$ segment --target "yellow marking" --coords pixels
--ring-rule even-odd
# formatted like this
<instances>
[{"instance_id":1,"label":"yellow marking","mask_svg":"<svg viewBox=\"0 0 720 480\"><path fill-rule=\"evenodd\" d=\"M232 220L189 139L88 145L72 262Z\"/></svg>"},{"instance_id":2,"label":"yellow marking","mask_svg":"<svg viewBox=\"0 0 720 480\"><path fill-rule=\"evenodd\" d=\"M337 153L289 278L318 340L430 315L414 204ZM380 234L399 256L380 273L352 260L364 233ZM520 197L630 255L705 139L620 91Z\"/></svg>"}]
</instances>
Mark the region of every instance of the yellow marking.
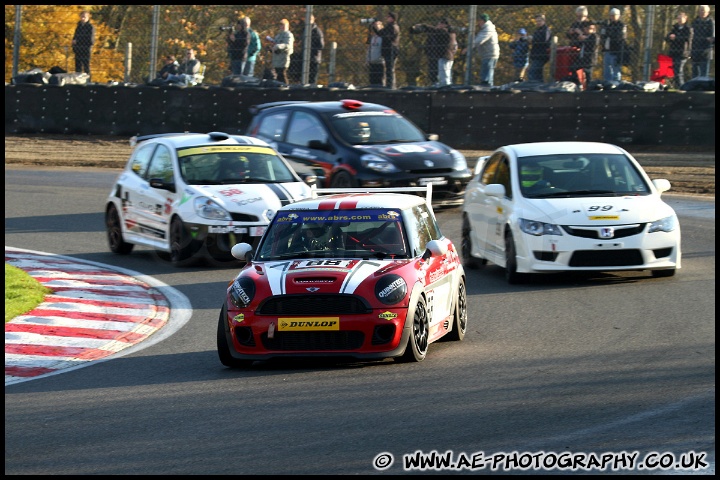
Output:
<instances>
[{"instance_id":1,"label":"yellow marking","mask_svg":"<svg viewBox=\"0 0 720 480\"><path fill-rule=\"evenodd\" d=\"M607 215L605 216L591 216L590 215L589 220L618 220L621 218L617 215Z\"/></svg>"},{"instance_id":2,"label":"yellow marking","mask_svg":"<svg viewBox=\"0 0 720 480\"><path fill-rule=\"evenodd\" d=\"M237 152L262 153L274 155L275 153L271 148L259 146L206 146L186 149L178 151L178 157L200 154L218 153Z\"/></svg>"}]
</instances>

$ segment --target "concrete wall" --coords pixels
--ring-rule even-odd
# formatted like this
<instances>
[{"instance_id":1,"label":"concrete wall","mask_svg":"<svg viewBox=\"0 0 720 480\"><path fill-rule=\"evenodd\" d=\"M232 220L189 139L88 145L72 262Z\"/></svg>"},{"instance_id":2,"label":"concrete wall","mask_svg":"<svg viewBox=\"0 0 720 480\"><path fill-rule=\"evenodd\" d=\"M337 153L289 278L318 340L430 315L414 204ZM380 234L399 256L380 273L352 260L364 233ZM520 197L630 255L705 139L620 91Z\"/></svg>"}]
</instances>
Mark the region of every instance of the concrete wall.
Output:
<instances>
[{"instance_id":1,"label":"concrete wall","mask_svg":"<svg viewBox=\"0 0 720 480\"><path fill-rule=\"evenodd\" d=\"M54 85L21 84L5 86L5 133L42 133L128 136L179 131L244 133L250 121L249 107L260 103L287 100L333 100L349 98L387 105L407 116L426 132L439 134L441 141L460 149L492 149L503 144L525 142L565 140L601 141L623 145L715 145L715 107L714 92L672 92L594 91L572 93L454 90L447 91L311 89L201 86L189 87L114 86L108 85Z\"/></svg>"}]
</instances>

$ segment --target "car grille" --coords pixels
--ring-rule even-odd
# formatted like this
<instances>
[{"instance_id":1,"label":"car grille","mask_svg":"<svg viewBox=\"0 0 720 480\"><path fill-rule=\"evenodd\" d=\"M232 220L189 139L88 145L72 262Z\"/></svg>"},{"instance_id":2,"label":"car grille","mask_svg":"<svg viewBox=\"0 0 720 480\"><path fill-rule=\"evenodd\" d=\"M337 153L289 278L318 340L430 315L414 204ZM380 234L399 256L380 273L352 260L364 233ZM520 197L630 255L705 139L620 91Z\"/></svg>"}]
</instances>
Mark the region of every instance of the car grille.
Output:
<instances>
[{"instance_id":1,"label":"car grille","mask_svg":"<svg viewBox=\"0 0 720 480\"><path fill-rule=\"evenodd\" d=\"M607 239L599 237L599 232L602 227L594 227L590 228L566 226L561 226L562 229L571 236L593 239ZM615 226L612 227L614 231L613 239L623 238L639 234L644 231L646 224L638 224Z\"/></svg>"},{"instance_id":2,"label":"car grille","mask_svg":"<svg viewBox=\"0 0 720 480\"><path fill-rule=\"evenodd\" d=\"M640 251L636 249L628 249L624 250L610 250L606 251L588 250L582 250L574 252L569 262L569 266L574 267L610 267L633 266L638 266L643 264L643 259Z\"/></svg>"},{"instance_id":3,"label":"car grille","mask_svg":"<svg viewBox=\"0 0 720 480\"><path fill-rule=\"evenodd\" d=\"M230 212L231 217L233 221L254 222L258 222L260 219L256 216L242 213Z\"/></svg>"},{"instance_id":4,"label":"car grille","mask_svg":"<svg viewBox=\"0 0 720 480\"><path fill-rule=\"evenodd\" d=\"M413 169L409 170L410 173L419 175L428 176L439 176L447 174L451 174L453 172L452 168L440 168L438 169Z\"/></svg>"},{"instance_id":5,"label":"car grille","mask_svg":"<svg viewBox=\"0 0 720 480\"><path fill-rule=\"evenodd\" d=\"M342 294L320 295L303 295L282 295L270 297L260 305L255 314L260 315L341 315L366 314L371 312L371 308L359 297L352 295Z\"/></svg>"},{"instance_id":6,"label":"car grille","mask_svg":"<svg viewBox=\"0 0 720 480\"><path fill-rule=\"evenodd\" d=\"M323 331L321 332L275 332L273 339L268 337L267 333L262 333L261 338L264 348L276 351L342 351L355 350L360 348L364 341L364 334L359 331Z\"/></svg>"}]
</instances>

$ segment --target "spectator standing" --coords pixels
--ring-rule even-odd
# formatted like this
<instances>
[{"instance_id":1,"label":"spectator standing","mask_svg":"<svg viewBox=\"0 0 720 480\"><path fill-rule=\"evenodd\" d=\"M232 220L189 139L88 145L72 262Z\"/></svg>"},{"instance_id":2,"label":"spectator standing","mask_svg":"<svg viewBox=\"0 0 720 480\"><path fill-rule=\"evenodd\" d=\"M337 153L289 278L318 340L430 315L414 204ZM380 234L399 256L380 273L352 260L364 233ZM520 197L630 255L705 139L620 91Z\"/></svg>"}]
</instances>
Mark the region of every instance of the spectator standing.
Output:
<instances>
[{"instance_id":1,"label":"spectator standing","mask_svg":"<svg viewBox=\"0 0 720 480\"><path fill-rule=\"evenodd\" d=\"M526 29L520 28L516 34L514 39L509 43L510 48L513 50L512 59L515 72L515 77L516 81L520 82L524 81L527 68L529 64L529 43Z\"/></svg>"},{"instance_id":2,"label":"spectator standing","mask_svg":"<svg viewBox=\"0 0 720 480\"><path fill-rule=\"evenodd\" d=\"M493 86L494 80L494 73L500 53L497 30L494 24L490 20L488 13L481 13L478 18L478 32L473 40L473 48L479 57L480 61L480 86Z\"/></svg>"},{"instance_id":3,"label":"spectator standing","mask_svg":"<svg viewBox=\"0 0 720 480\"><path fill-rule=\"evenodd\" d=\"M573 77L573 81L580 86L582 90L585 90L588 82L592 80L592 72L593 66L597 64L598 55L599 37L596 32L596 24L587 21L582 28L582 32L577 38L578 51L574 61L571 65L571 70ZM583 78L579 78L577 72L582 69L584 73Z\"/></svg>"},{"instance_id":4,"label":"spectator standing","mask_svg":"<svg viewBox=\"0 0 720 480\"><path fill-rule=\"evenodd\" d=\"M435 26L424 24L418 24L411 27L410 33L428 33L425 44L425 52L428 64L428 76L433 85L442 86L452 84L452 67L458 46L456 32L452 29L449 18L443 17L437 21Z\"/></svg>"},{"instance_id":5,"label":"spectator standing","mask_svg":"<svg viewBox=\"0 0 720 480\"><path fill-rule=\"evenodd\" d=\"M368 47L367 60L369 76L369 84L372 86L385 86L385 62L382 53L382 38L376 33L383 28L382 22L378 20L374 21L369 30L367 43Z\"/></svg>"},{"instance_id":6,"label":"spectator standing","mask_svg":"<svg viewBox=\"0 0 720 480\"><path fill-rule=\"evenodd\" d=\"M248 52L251 36L247 28L247 22L243 19L239 19L234 28L229 34L226 39L232 75L243 75L245 64L248 57Z\"/></svg>"},{"instance_id":7,"label":"spectator standing","mask_svg":"<svg viewBox=\"0 0 720 480\"><path fill-rule=\"evenodd\" d=\"M311 85L316 86L318 80L319 68L322 61L322 54L325 44L323 31L316 24L314 15L310 15L311 29L311 41L309 67L309 76L308 80Z\"/></svg>"},{"instance_id":8,"label":"spectator standing","mask_svg":"<svg viewBox=\"0 0 720 480\"><path fill-rule=\"evenodd\" d=\"M566 36L569 41L569 46L572 47L571 60L570 65L588 62L581 62L577 59L584 42L580 38L581 36L585 36L584 29L587 24L594 23L588 16L588 10L586 6L578 6L575 11L575 19L571 24L566 32ZM587 81L592 77L592 66L584 70ZM593 62L593 66L597 63Z\"/></svg>"},{"instance_id":9,"label":"spectator standing","mask_svg":"<svg viewBox=\"0 0 720 480\"><path fill-rule=\"evenodd\" d=\"M371 27L382 39L381 51L385 64L385 87L396 89L395 71L396 63L399 53L400 28L397 21L397 15L393 12L389 12L386 17L386 23L379 29L374 22Z\"/></svg>"},{"instance_id":10,"label":"spectator standing","mask_svg":"<svg viewBox=\"0 0 720 480\"><path fill-rule=\"evenodd\" d=\"M75 56L75 71L79 73L86 73L90 76L90 64L92 49L95 42L95 27L90 22L91 15L89 11L82 11L80 15L80 19L76 27L72 41L73 52Z\"/></svg>"},{"instance_id":11,"label":"spectator standing","mask_svg":"<svg viewBox=\"0 0 720 480\"><path fill-rule=\"evenodd\" d=\"M681 11L676 16L677 21L673 26L671 30L665 38L668 43L668 54L672 59L674 78L674 85L679 89L685 82L685 78L684 73L687 61L690 56L690 50L693 34L693 30L687 23L687 14Z\"/></svg>"},{"instance_id":12,"label":"spectator standing","mask_svg":"<svg viewBox=\"0 0 720 480\"><path fill-rule=\"evenodd\" d=\"M189 48L185 52L186 58L179 66L176 74L169 74L166 79L170 83L178 83L188 85L193 81L195 77L200 71L201 63L196 57L195 49Z\"/></svg>"},{"instance_id":13,"label":"spectator standing","mask_svg":"<svg viewBox=\"0 0 720 480\"><path fill-rule=\"evenodd\" d=\"M267 48L272 54L272 64L277 80L287 84L289 83L287 75L287 71L290 65L290 57L294 50L294 37L289 28L289 20L283 19L278 23L279 29L274 38L268 36L267 39L271 43Z\"/></svg>"},{"instance_id":14,"label":"spectator standing","mask_svg":"<svg viewBox=\"0 0 720 480\"><path fill-rule=\"evenodd\" d=\"M250 42L248 48L248 54L243 71L243 75L248 76L254 76L254 72L257 56L261 49L261 42L259 36L255 30L251 28L251 21L250 17L245 16L244 20L246 24L246 28L250 35Z\"/></svg>"},{"instance_id":15,"label":"spectator standing","mask_svg":"<svg viewBox=\"0 0 720 480\"><path fill-rule=\"evenodd\" d=\"M535 17L536 29L533 33L531 40L529 59L528 76L528 80L535 81L544 82L544 75L543 70L545 65L550 58L551 32L546 23L546 19L544 14L537 14Z\"/></svg>"},{"instance_id":16,"label":"spectator standing","mask_svg":"<svg viewBox=\"0 0 720 480\"><path fill-rule=\"evenodd\" d=\"M622 66L621 59L622 52L626 45L626 26L620 19L620 10L616 8L612 8L609 13L609 19L602 24L600 34L603 53L603 80L607 82L620 82L622 74L621 70Z\"/></svg>"},{"instance_id":17,"label":"spectator standing","mask_svg":"<svg viewBox=\"0 0 720 480\"><path fill-rule=\"evenodd\" d=\"M693 36L691 44L692 74L693 78L700 76L706 77L710 75L710 64L713 57L713 49L715 41L715 21L709 16L710 12L710 5L699 5L697 16L693 21L691 26L693 31Z\"/></svg>"}]
</instances>

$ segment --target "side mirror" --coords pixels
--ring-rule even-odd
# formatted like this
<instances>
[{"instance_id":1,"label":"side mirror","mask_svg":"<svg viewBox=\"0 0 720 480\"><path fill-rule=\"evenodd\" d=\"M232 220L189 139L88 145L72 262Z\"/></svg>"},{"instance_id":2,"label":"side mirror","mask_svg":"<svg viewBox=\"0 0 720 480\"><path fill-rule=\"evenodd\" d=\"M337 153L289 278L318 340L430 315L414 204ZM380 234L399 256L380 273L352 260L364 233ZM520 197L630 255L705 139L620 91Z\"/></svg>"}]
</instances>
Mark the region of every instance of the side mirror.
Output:
<instances>
[{"instance_id":1,"label":"side mirror","mask_svg":"<svg viewBox=\"0 0 720 480\"><path fill-rule=\"evenodd\" d=\"M439 135L437 134L427 134L427 139L430 141L439 141Z\"/></svg>"},{"instance_id":2,"label":"side mirror","mask_svg":"<svg viewBox=\"0 0 720 480\"><path fill-rule=\"evenodd\" d=\"M485 191L484 190L485 195L490 196L504 198L506 193L504 185L500 184L490 184L486 186Z\"/></svg>"},{"instance_id":3,"label":"side mirror","mask_svg":"<svg viewBox=\"0 0 720 480\"><path fill-rule=\"evenodd\" d=\"M329 143L321 141L322 140L310 140L308 143L308 148L313 149L327 151L331 153L334 153L334 148Z\"/></svg>"},{"instance_id":4,"label":"side mirror","mask_svg":"<svg viewBox=\"0 0 720 480\"><path fill-rule=\"evenodd\" d=\"M250 244L244 243L238 243L231 248L231 253L233 257L241 261L251 262L252 258L252 252L253 248Z\"/></svg>"},{"instance_id":5,"label":"side mirror","mask_svg":"<svg viewBox=\"0 0 720 480\"><path fill-rule=\"evenodd\" d=\"M432 240L427 243L425 251L421 259L426 260L433 256L441 256L447 254L447 245L437 240Z\"/></svg>"},{"instance_id":6,"label":"side mirror","mask_svg":"<svg viewBox=\"0 0 720 480\"><path fill-rule=\"evenodd\" d=\"M666 179L656 179L651 181L659 193L662 193L666 191L670 190L671 186L670 182Z\"/></svg>"},{"instance_id":7,"label":"side mirror","mask_svg":"<svg viewBox=\"0 0 720 480\"><path fill-rule=\"evenodd\" d=\"M166 182L159 178L153 178L149 180L150 186L154 188L160 189L167 190L174 193L176 192L175 183L173 182Z\"/></svg>"}]
</instances>

